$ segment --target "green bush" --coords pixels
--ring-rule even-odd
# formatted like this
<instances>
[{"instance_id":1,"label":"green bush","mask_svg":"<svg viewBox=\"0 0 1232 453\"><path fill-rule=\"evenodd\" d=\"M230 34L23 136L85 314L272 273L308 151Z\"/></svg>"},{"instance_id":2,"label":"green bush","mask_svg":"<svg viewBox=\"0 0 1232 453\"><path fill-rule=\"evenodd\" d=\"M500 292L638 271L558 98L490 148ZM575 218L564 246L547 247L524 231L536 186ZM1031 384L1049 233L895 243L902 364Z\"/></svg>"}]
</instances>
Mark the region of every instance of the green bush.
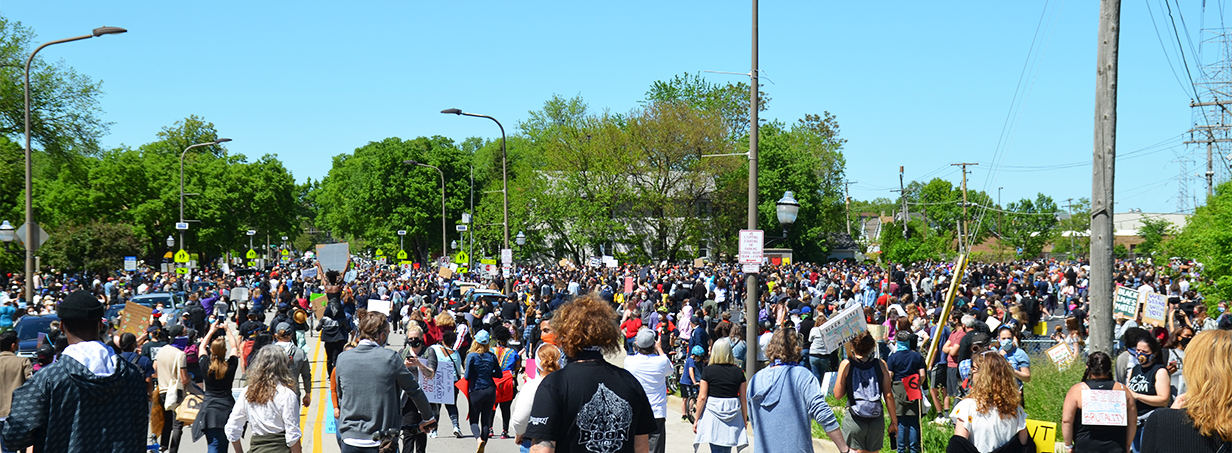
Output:
<instances>
[{"instance_id":1,"label":"green bush","mask_svg":"<svg viewBox=\"0 0 1232 453\"><path fill-rule=\"evenodd\" d=\"M1064 370L1059 370L1043 353L1031 356L1031 364L1032 379L1024 387L1028 419L1052 422L1058 425L1057 442L1062 440L1059 433L1064 399L1070 387L1081 380L1084 364L1076 362ZM935 425L930 422L939 415L935 407L927 416L921 418L922 452L944 451L953 432L952 427ZM844 419L845 398L838 399L828 395L827 401L840 422ZM814 420L812 432L815 438L829 439L821 427ZM883 450L889 450L889 432L887 428Z\"/></svg>"}]
</instances>

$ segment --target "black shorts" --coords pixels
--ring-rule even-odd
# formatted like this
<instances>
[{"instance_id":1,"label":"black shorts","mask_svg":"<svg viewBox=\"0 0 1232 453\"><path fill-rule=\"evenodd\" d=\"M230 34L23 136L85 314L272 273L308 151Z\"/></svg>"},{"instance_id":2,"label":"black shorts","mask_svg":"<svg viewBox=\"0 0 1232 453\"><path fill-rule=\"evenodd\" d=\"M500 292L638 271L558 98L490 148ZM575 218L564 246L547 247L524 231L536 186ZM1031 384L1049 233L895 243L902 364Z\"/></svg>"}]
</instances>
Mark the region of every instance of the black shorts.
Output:
<instances>
[{"instance_id":1,"label":"black shorts","mask_svg":"<svg viewBox=\"0 0 1232 453\"><path fill-rule=\"evenodd\" d=\"M947 376L946 381L947 395L953 397L961 396L961 377L957 367L947 367Z\"/></svg>"},{"instance_id":2,"label":"black shorts","mask_svg":"<svg viewBox=\"0 0 1232 453\"><path fill-rule=\"evenodd\" d=\"M933 366L929 373L930 383L930 388L945 389L947 380L947 365L943 362Z\"/></svg>"}]
</instances>

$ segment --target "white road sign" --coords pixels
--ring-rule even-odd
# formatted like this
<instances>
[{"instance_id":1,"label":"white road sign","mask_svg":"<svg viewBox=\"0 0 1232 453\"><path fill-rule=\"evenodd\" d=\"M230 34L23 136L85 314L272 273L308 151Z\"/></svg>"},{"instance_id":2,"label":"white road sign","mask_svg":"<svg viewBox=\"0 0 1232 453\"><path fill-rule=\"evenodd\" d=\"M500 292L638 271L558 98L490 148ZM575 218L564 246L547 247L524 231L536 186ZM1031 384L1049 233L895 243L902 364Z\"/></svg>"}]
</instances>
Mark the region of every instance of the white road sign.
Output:
<instances>
[{"instance_id":1,"label":"white road sign","mask_svg":"<svg viewBox=\"0 0 1232 453\"><path fill-rule=\"evenodd\" d=\"M764 231L760 230L740 230L739 235L739 263L744 264L761 264L763 260L764 248L763 250L764 238Z\"/></svg>"}]
</instances>

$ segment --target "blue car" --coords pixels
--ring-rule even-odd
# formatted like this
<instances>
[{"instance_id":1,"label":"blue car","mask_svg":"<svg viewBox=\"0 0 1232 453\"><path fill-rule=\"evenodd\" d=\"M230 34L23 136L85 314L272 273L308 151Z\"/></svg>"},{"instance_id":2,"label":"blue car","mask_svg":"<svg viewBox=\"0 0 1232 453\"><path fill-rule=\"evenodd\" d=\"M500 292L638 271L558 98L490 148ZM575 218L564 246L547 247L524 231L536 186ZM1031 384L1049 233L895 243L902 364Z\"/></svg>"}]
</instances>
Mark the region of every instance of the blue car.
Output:
<instances>
[{"instance_id":1,"label":"blue car","mask_svg":"<svg viewBox=\"0 0 1232 453\"><path fill-rule=\"evenodd\" d=\"M138 304L154 308L161 302L165 307L160 319L164 325L168 323L168 320L179 319L184 307L184 301L180 296L165 292L159 292L135 296L128 302ZM104 317L114 326L118 326L119 318L119 311L124 308L124 304L116 304L107 308Z\"/></svg>"},{"instance_id":2,"label":"blue car","mask_svg":"<svg viewBox=\"0 0 1232 453\"><path fill-rule=\"evenodd\" d=\"M56 314L48 314L46 315L27 315L20 318L14 325L14 329L17 333L19 344L18 356L28 358L34 358L39 344L40 337L47 335L51 329L51 322L60 320ZM43 340L49 343L50 340Z\"/></svg>"}]
</instances>

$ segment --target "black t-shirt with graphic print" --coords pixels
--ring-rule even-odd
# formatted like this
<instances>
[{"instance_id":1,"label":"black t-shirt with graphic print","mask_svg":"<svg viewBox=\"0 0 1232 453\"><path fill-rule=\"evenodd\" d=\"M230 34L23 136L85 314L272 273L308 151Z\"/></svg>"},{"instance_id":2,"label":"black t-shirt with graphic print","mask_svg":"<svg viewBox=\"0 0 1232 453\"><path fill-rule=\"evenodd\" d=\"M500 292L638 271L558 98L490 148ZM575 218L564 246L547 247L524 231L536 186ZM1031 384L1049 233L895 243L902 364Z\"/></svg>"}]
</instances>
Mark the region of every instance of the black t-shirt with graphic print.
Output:
<instances>
[{"instance_id":1,"label":"black t-shirt with graphic print","mask_svg":"<svg viewBox=\"0 0 1232 453\"><path fill-rule=\"evenodd\" d=\"M654 414L642 387L635 377L627 371L603 361L601 354L587 351L583 353L579 360L598 358L592 361L573 362L544 378L536 393L525 438L556 441L556 451L570 452L585 451L600 453L634 452L634 436L650 434L656 430Z\"/></svg>"}]
</instances>

